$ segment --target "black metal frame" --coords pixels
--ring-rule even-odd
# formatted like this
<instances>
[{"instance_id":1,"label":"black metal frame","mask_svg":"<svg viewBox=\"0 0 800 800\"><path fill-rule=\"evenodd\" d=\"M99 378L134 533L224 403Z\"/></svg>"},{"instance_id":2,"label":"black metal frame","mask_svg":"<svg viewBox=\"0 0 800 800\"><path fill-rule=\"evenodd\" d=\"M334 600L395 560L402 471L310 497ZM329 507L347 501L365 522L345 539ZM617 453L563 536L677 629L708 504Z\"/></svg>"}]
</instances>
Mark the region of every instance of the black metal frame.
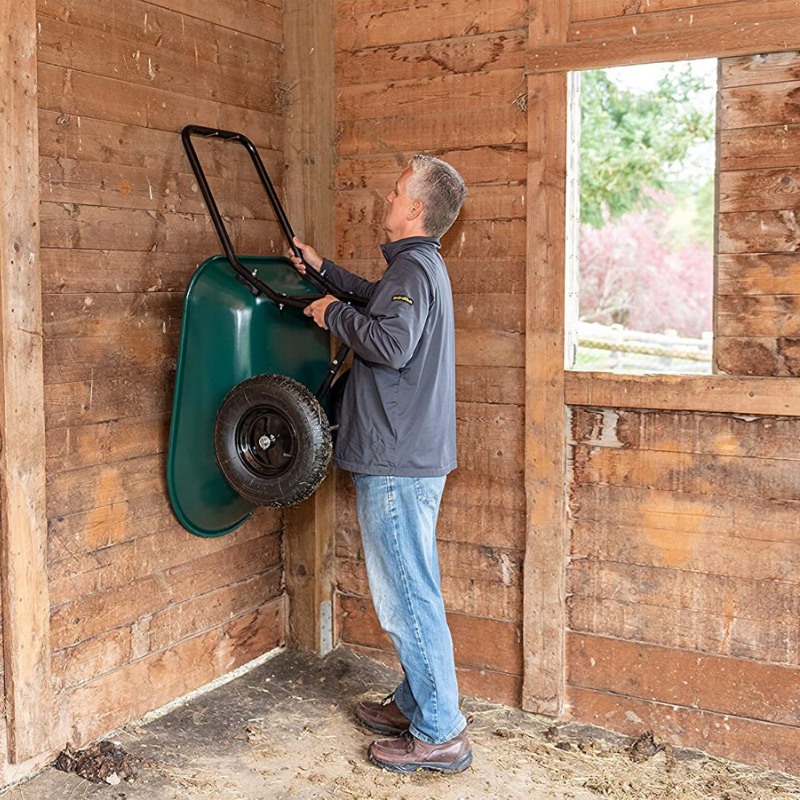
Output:
<instances>
[{"instance_id":1,"label":"black metal frame","mask_svg":"<svg viewBox=\"0 0 800 800\"><path fill-rule=\"evenodd\" d=\"M347 303L366 304L368 299L338 290L316 269L307 263L300 250L294 243L294 233L265 167L255 146L247 137L239 133L189 124L182 131L182 142L227 259L240 277L258 293L262 293L277 304L303 308L323 295L288 295L275 291L257 277L256 271L249 271L237 256L203 170L191 139L194 136L241 144L248 152L274 211L280 227L292 251L306 266L305 278L321 291Z\"/></svg>"},{"instance_id":2,"label":"black metal frame","mask_svg":"<svg viewBox=\"0 0 800 800\"><path fill-rule=\"evenodd\" d=\"M219 239L227 259L239 278L256 294L263 294L281 307L286 306L304 308L324 296L323 294L311 295L289 295L274 290L257 277L257 271L248 269L237 256L194 147L192 136L213 139L241 144L249 154L285 237L292 251L306 266L305 278L320 291L346 303L367 304L367 298L340 291L305 260L300 250L294 243L294 233L265 167L255 146L247 137L239 133L189 124L182 131L182 142ZM327 374L316 394L317 400L321 399L330 387L350 349L342 344L331 363Z\"/></svg>"}]
</instances>

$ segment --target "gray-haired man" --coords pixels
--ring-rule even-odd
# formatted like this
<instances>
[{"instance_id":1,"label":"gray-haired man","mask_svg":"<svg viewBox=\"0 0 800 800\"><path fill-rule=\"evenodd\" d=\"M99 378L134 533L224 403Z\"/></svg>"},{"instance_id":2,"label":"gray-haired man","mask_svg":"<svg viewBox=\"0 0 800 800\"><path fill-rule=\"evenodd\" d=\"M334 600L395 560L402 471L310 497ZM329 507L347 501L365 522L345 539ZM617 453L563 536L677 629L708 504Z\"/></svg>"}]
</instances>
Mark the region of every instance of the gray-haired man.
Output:
<instances>
[{"instance_id":1,"label":"gray-haired man","mask_svg":"<svg viewBox=\"0 0 800 800\"><path fill-rule=\"evenodd\" d=\"M380 280L372 283L320 257L311 247L295 240L309 264L320 269L338 288L370 298L362 312L328 295L305 309L321 327L329 329L356 354L343 401L335 464L353 473L360 526L370 589L379 621L392 640L406 677L397 689L381 703L361 702L355 710L359 721L374 732L398 736L371 742L369 757L381 767L402 773L423 769L456 772L467 768L473 759L460 710L452 644L441 593L435 527L447 473L456 468L455 404L455 354L452 292L446 267L439 253L439 239L455 221L463 202L466 186L457 171L441 160L419 155L403 171L390 194L383 225L390 241L380 247L389 266ZM299 259L293 259L299 271L305 270Z\"/></svg>"}]
</instances>

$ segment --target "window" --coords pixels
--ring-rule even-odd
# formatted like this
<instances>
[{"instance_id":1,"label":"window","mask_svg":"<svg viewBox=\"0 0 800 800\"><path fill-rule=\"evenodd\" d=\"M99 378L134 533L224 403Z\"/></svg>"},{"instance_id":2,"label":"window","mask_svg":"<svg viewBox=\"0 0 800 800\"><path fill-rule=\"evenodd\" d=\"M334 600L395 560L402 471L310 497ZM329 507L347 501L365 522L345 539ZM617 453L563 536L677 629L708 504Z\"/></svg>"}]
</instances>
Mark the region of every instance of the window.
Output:
<instances>
[{"instance_id":1,"label":"window","mask_svg":"<svg viewBox=\"0 0 800 800\"><path fill-rule=\"evenodd\" d=\"M617 372L710 373L711 365L714 250L716 59L618 68L572 73L567 204L570 214L567 241L568 265L567 364L570 368Z\"/></svg>"}]
</instances>

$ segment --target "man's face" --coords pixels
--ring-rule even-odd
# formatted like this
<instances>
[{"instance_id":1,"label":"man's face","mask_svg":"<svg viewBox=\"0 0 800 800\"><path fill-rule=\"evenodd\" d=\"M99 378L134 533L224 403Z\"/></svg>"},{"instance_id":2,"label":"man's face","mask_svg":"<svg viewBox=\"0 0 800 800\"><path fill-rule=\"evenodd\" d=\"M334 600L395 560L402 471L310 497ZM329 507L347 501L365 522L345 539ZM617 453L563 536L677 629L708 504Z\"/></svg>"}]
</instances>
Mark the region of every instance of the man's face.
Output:
<instances>
[{"instance_id":1,"label":"man's face","mask_svg":"<svg viewBox=\"0 0 800 800\"><path fill-rule=\"evenodd\" d=\"M383 222L383 227L391 241L402 238L413 221L418 215L414 213L416 208L417 212L421 207L421 203L410 198L407 193L407 186L412 173L411 168L407 168L400 176L391 192L386 196L387 206Z\"/></svg>"}]
</instances>

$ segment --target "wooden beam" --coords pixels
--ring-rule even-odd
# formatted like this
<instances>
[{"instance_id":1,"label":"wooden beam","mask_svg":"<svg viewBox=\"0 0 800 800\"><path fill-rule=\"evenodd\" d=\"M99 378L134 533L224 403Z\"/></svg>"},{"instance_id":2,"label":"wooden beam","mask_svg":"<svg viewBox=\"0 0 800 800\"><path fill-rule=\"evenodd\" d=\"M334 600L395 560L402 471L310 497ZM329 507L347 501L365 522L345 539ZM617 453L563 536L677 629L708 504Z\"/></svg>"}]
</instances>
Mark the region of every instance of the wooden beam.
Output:
<instances>
[{"instance_id":1,"label":"wooden beam","mask_svg":"<svg viewBox=\"0 0 800 800\"><path fill-rule=\"evenodd\" d=\"M41 284L39 250L39 186L36 37L36 0L0 0L0 28L3 32L3 45L0 51L0 163L4 175L0 183L0 442L0 524L2 539L2 604L6 707L9 759L17 764L48 749L53 729L47 564L47 533L45 507L45 453L43 385Z\"/></svg>"},{"instance_id":2,"label":"wooden beam","mask_svg":"<svg viewBox=\"0 0 800 800\"><path fill-rule=\"evenodd\" d=\"M612 408L631 408L713 412L757 415L800 416L800 381L793 377L742 377L730 375L643 375L639 376L576 371L566 373L565 399L566 405Z\"/></svg>"},{"instance_id":3,"label":"wooden beam","mask_svg":"<svg viewBox=\"0 0 800 800\"><path fill-rule=\"evenodd\" d=\"M334 198L333 194L335 123L334 104L335 57L333 39L333 0L321 0L311 3L300 0L287 0L284 9L285 80L288 97L285 148L288 164L285 181L287 211L298 236L311 244L322 254L334 254L335 245ZM287 639L290 646L324 655L334 647L333 621L335 518L335 480L331 473L312 497L298 508L288 510L286 517L286 579L289 604Z\"/></svg>"},{"instance_id":4,"label":"wooden beam","mask_svg":"<svg viewBox=\"0 0 800 800\"><path fill-rule=\"evenodd\" d=\"M792 50L796 50L800 41L800 19L795 15L784 19L707 27L703 29L693 28L639 35L635 34L609 40L595 39L535 47L528 52L527 65L529 73L555 72L573 70L597 69L616 66L693 59L734 56Z\"/></svg>"},{"instance_id":5,"label":"wooden beam","mask_svg":"<svg viewBox=\"0 0 800 800\"><path fill-rule=\"evenodd\" d=\"M564 402L564 342L567 118L568 101L567 74L530 75L528 85L529 144L527 246L526 325L525 350L526 380L525 405L525 479L527 511L526 550L524 572L523 652L524 658L523 709L556 716L563 708L565 657L565 501L566 428Z\"/></svg>"}]
</instances>

